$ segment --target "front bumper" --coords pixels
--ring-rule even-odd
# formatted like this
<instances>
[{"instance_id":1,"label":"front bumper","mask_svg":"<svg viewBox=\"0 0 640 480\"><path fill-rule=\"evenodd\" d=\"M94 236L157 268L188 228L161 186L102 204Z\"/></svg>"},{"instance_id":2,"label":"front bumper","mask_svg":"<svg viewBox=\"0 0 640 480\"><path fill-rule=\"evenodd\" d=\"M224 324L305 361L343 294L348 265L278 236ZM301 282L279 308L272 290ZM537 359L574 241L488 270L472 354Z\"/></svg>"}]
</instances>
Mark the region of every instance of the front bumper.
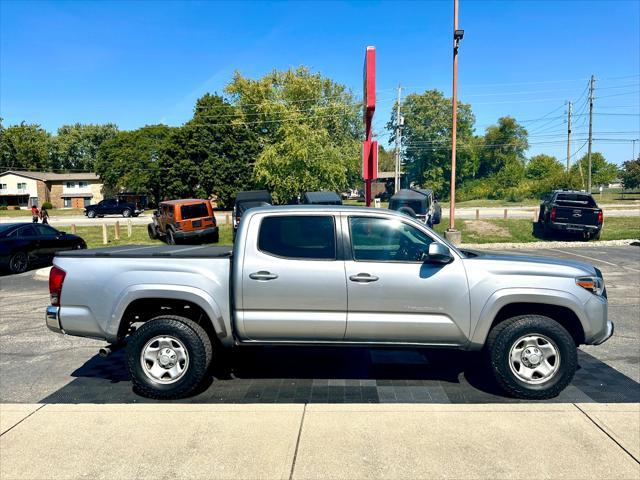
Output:
<instances>
[{"instance_id":1,"label":"front bumper","mask_svg":"<svg viewBox=\"0 0 640 480\"><path fill-rule=\"evenodd\" d=\"M220 237L219 236L218 226L198 230L188 231L184 231L176 230L174 233L174 237L181 240L205 238L211 237L216 238Z\"/></svg>"},{"instance_id":2,"label":"front bumper","mask_svg":"<svg viewBox=\"0 0 640 480\"><path fill-rule=\"evenodd\" d=\"M46 324L49 329L54 332L63 334L65 333L60 323L59 307L53 306L47 306L45 317Z\"/></svg>"},{"instance_id":3,"label":"front bumper","mask_svg":"<svg viewBox=\"0 0 640 480\"><path fill-rule=\"evenodd\" d=\"M599 345L603 343L613 336L615 328L614 323L610 321L607 321L606 328L604 335L600 338L595 339L592 343L594 345Z\"/></svg>"}]
</instances>

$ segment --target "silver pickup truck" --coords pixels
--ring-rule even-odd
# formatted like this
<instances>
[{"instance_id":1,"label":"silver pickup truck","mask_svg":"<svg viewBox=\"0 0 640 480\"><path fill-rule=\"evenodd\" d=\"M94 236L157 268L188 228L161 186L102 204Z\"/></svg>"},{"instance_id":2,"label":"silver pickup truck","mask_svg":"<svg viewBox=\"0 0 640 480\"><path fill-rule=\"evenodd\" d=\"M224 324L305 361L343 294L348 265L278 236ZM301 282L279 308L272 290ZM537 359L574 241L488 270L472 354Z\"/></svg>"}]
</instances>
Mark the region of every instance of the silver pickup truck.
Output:
<instances>
[{"instance_id":1,"label":"silver pickup truck","mask_svg":"<svg viewBox=\"0 0 640 480\"><path fill-rule=\"evenodd\" d=\"M613 334L613 324L607 320L607 298L601 271L587 264L541 257L509 256L458 250L416 219L387 210L350 207L296 206L249 209L241 222L234 248L199 246L131 246L60 253L54 260L49 282L52 304L46 311L46 324L55 332L106 340L114 349L126 343L128 366L136 392L154 398L178 398L191 394L204 381L219 349L243 345L290 344L437 347L485 351L488 369L507 394L517 397L539 399L555 396L571 382L577 365L577 345L602 343Z\"/></svg>"}]
</instances>

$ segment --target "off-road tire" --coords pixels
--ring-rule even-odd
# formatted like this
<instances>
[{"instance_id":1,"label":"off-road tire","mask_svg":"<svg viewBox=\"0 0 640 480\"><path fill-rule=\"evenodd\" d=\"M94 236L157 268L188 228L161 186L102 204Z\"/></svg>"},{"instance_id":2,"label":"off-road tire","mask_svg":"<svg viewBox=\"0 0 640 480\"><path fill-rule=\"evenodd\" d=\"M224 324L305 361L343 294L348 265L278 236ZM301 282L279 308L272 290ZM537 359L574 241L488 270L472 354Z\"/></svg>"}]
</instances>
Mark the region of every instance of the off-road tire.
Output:
<instances>
[{"instance_id":1,"label":"off-road tire","mask_svg":"<svg viewBox=\"0 0 640 480\"><path fill-rule=\"evenodd\" d=\"M87 213L87 217L90 218L96 218L96 214L95 210L89 210Z\"/></svg>"},{"instance_id":2,"label":"off-road tire","mask_svg":"<svg viewBox=\"0 0 640 480\"><path fill-rule=\"evenodd\" d=\"M206 378L210 368L213 353L211 341L204 329L193 321L183 317L166 315L152 319L141 325L128 339L127 352L127 364L134 390L138 394L148 398L157 399L176 399L186 397L195 392ZM189 361L186 372L177 382L170 384L163 384L154 381L146 375L140 362L141 351L149 340L158 335L170 335L179 339L185 346L189 356Z\"/></svg>"},{"instance_id":3,"label":"off-road tire","mask_svg":"<svg viewBox=\"0 0 640 480\"><path fill-rule=\"evenodd\" d=\"M402 208L398 209L398 212L406 215L413 218L416 218L416 214L414 210L410 207L400 207Z\"/></svg>"},{"instance_id":4,"label":"off-road tire","mask_svg":"<svg viewBox=\"0 0 640 480\"><path fill-rule=\"evenodd\" d=\"M496 381L504 392L516 398L541 400L552 398L556 396L570 384L577 368L577 350L575 342L565 328L551 318L540 315L522 315L505 320L493 328L488 335L485 347L486 354L491 371ZM509 355L512 345L521 337L528 334L542 334L554 341L558 349L560 357L560 363L558 371L546 382L535 385L527 384L516 377L509 366Z\"/></svg>"},{"instance_id":5,"label":"off-road tire","mask_svg":"<svg viewBox=\"0 0 640 480\"><path fill-rule=\"evenodd\" d=\"M168 245L174 245L176 244L175 237L173 231L174 230L169 229L168 228L165 236L165 240Z\"/></svg>"},{"instance_id":6,"label":"off-road tire","mask_svg":"<svg viewBox=\"0 0 640 480\"><path fill-rule=\"evenodd\" d=\"M148 235L150 239L154 240L158 238L158 235L157 230L154 224L148 224Z\"/></svg>"},{"instance_id":7,"label":"off-road tire","mask_svg":"<svg viewBox=\"0 0 640 480\"><path fill-rule=\"evenodd\" d=\"M439 224L441 223L442 213L442 208L440 204L439 203L435 205L434 209L434 213L432 221L433 226L434 225Z\"/></svg>"},{"instance_id":8,"label":"off-road tire","mask_svg":"<svg viewBox=\"0 0 640 480\"><path fill-rule=\"evenodd\" d=\"M128 208L127 208L122 211L122 216L126 218L131 217L132 215L132 211Z\"/></svg>"}]
</instances>

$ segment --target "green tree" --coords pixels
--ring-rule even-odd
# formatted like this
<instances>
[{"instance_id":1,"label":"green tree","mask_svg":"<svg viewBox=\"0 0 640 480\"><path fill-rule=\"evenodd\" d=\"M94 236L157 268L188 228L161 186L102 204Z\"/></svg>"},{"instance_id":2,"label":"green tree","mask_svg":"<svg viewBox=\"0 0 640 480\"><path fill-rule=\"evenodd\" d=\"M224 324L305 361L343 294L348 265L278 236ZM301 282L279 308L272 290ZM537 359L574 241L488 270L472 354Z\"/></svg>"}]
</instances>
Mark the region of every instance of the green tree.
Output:
<instances>
[{"instance_id":1,"label":"green tree","mask_svg":"<svg viewBox=\"0 0 640 480\"><path fill-rule=\"evenodd\" d=\"M0 129L0 157L3 163L1 170L23 170L46 171L56 167L53 156L51 155L52 145L51 135L47 132L38 124L28 124L23 122L18 125L15 125Z\"/></svg>"},{"instance_id":2,"label":"green tree","mask_svg":"<svg viewBox=\"0 0 640 480\"><path fill-rule=\"evenodd\" d=\"M524 153L528 148L527 131L512 117L507 116L499 119L497 125L493 125L487 128L484 136L482 148L480 154L479 169L478 173L480 177L492 176L501 171L508 165L514 163L518 163L524 166L525 157Z\"/></svg>"},{"instance_id":3,"label":"green tree","mask_svg":"<svg viewBox=\"0 0 640 480\"><path fill-rule=\"evenodd\" d=\"M616 179L619 173L618 168L615 164L607 162L602 153L598 152L593 152L591 156L592 172L592 186L606 185ZM586 185L589 165L587 153L582 158L571 167L571 172L573 176L580 178L580 170L582 170L582 176Z\"/></svg>"},{"instance_id":4,"label":"green tree","mask_svg":"<svg viewBox=\"0 0 640 480\"><path fill-rule=\"evenodd\" d=\"M526 165L525 177L529 179L541 180L547 178L554 178L560 176L564 171L562 164L553 156L542 154L531 157Z\"/></svg>"},{"instance_id":5,"label":"green tree","mask_svg":"<svg viewBox=\"0 0 640 480\"><path fill-rule=\"evenodd\" d=\"M77 123L72 125L65 125L59 128L54 139L55 154L57 162L60 168L71 170L93 170L100 146L104 142L115 137L119 131L115 124L96 125L90 124L81 124Z\"/></svg>"},{"instance_id":6,"label":"green tree","mask_svg":"<svg viewBox=\"0 0 640 480\"><path fill-rule=\"evenodd\" d=\"M402 132L404 148L404 169L408 176L409 181L421 186L433 188L436 192L443 196L447 194L450 181L451 147L452 103L451 98L446 98L443 93L437 90L428 90L421 94L410 94L404 99L401 110L405 120ZM476 141L473 137L473 127L475 120L470 105L458 102L458 117L457 180L459 184L467 178L473 178L477 172ZM395 142L395 133L393 126L396 122L396 111L394 107L388 127L393 133L389 143Z\"/></svg>"},{"instance_id":7,"label":"green tree","mask_svg":"<svg viewBox=\"0 0 640 480\"><path fill-rule=\"evenodd\" d=\"M107 190L112 192L129 191L150 195L157 201L161 199L161 182L165 174L162 169L161 156L168 138L174 129L165 125L151 125L132 131L120 131L112 138L104 141L99 148L95 164L95 170L100 176Z\"/></svg>"},{"instance_id":8,"label":"green tree","mask_svg":"<svg viewBox=\"0 0 640 480\"><path fill-rule=\"evenodd\" d=\"M640 156L633 160L627 161L623 163L623 167L620 172L620 174L624 188L627 189L634 189L640 187Z\"/></svg>"},{"instance_id":9,"label":"green tree","mask_svg":"<svg viewBox=\"0 0 640 480\"><path fill-rule=\"evenodd\" d=\"M218 95L206 94L197 101L193 118L182 127L174 131L163 153L162 162L166 172L163 176L163 191L166 196L181 198L192 196L207 198L215 194L221 206L230 207L237 192L253 188L254 163L261 149L258 136L243 120L242 111Z\"/></svg>"},{"instance_id":10,"label":"green tree","mask_svg":"<svg viewBox=\"0 0 640 480\"><path fill-rule=\"evenodd\" d=\"M255 179L271 190L278 201L285 202L309 189L341 189L357 183L361 175L360 144L362 137L361 106L345 87L304 67L282 71L275 70L257 80L247 79L237 72L226 90L234 105L241 110L243 123L257 135L264 148L256 161ZM318 181L310 181L308 171L313 171ZM307 171L301 170L300 165L306 165ZM329 161L321 155L329 155Z\"/></svg>"}]
</instances>

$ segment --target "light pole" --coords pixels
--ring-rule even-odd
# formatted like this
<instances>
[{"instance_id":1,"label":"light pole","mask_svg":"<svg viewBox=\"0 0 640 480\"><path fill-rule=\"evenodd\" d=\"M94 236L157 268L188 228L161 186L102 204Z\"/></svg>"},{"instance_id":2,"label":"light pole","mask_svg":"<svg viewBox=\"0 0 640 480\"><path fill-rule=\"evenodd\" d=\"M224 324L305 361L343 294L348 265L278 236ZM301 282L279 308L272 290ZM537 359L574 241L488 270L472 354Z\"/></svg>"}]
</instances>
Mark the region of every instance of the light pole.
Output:
<instances>
[{"instance_id":1,"label":"light pole","mask_svg":"<svg viewBox=\"0 0 640 480\"><path fill-rule=\"evenodd\" d=\"M451 165L450 194L450 224L449 228L445 233L445 237L453 243L458 244L461 240L461 233L455 229L455 190L456 168L457 117L457 87L458 65L458 51L459 43L462 39L465 31L458 28L458 0L454 0L453 43L453 69L452 92L452 142Z\"/></svg>"}]
</instances>

